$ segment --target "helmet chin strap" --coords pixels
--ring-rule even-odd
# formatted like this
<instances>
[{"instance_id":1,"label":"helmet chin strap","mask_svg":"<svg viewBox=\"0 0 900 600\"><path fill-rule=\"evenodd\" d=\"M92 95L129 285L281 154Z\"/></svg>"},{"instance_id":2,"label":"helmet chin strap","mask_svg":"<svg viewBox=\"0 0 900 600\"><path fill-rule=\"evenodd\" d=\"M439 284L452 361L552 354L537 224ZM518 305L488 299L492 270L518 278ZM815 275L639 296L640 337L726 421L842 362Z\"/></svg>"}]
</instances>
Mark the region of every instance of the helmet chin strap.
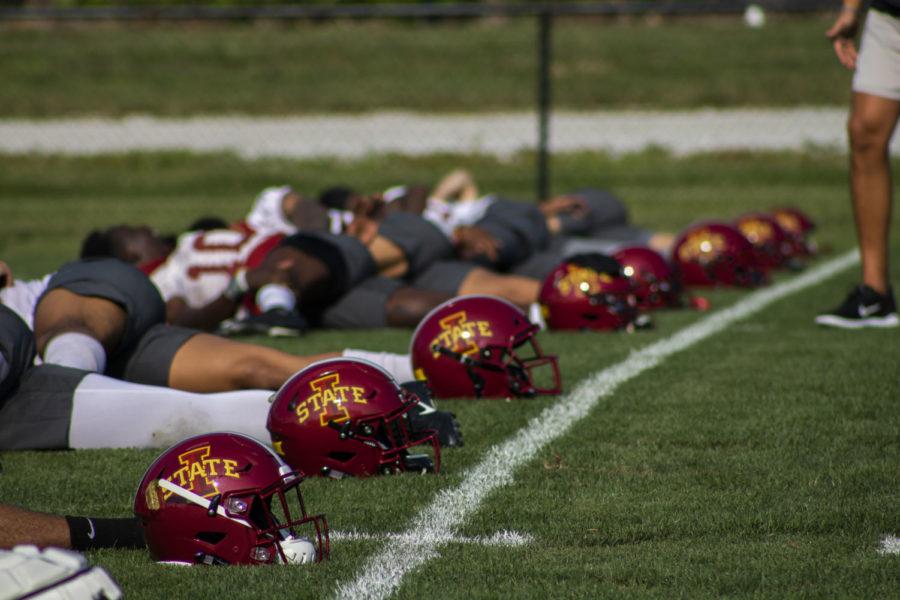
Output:
<instances>
[{"instance_id":1,"label":"helmet chin strap","mask_svg":"<svg viewBox=\"0 0 900 600\"><path fill-rule=\"evenodd\" d=\"M442 346L435 345L434 348L439 354L450 358L460 363L465 366L467 374L473 385L475 396L477 398L481 398L485 387L485 381L483 377L474 370L474 366L487 367L493 367L493 365L488 365Z\"/></svg>"},{"instance_id":2,"label":"helmet chin strap","mask_svg":"<svg viewBox=\"0 0 900 600\"><path fill-rule=\"evenodd\" d=\"M223 507L210 501L205 498L186 489L170 481L161 478L156 481L160 487L190 502L212 511L217 515L250 528L253 528L247 521L228 515Z\"/></svg>"}]
</instances>

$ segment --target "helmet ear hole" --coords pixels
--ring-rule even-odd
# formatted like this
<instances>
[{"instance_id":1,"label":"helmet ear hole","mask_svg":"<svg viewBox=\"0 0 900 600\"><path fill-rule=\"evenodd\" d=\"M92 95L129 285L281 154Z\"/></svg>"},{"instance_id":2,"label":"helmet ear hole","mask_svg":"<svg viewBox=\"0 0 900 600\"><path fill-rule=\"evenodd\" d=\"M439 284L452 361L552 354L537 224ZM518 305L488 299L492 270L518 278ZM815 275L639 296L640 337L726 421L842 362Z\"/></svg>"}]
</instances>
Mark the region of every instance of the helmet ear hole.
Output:
<instances>
[{"instance_id":1,"label":"helmet ear hole","mask_svg":"<svg viewBox=\"0 0 900 600\"><path fill-rule=\"evenodd\" d=\"M334 452L329 452L327 456L331 459L341 463L345 463L351 461L357 454L354 452L332 451Z\"/></svg>"},{"instance_id":2,"label":"helmet ear hole","mask_svg":"<svg viewBox=\"0 0 900 600\"><path fill-rule=\"evenodd\" d=\"M222 541L226 536L225 532L204 531L195 533L194 537L195 539L210 545L216 545Z\"/></svg>"}]
</instances>

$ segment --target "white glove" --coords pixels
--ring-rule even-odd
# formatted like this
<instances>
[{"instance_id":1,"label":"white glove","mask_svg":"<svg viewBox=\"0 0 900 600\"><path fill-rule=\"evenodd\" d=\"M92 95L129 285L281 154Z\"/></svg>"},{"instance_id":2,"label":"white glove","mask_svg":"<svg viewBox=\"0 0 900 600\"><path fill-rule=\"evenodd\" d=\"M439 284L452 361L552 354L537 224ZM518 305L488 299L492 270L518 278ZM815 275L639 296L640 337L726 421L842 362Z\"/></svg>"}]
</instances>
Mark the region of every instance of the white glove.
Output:
<instances>
[{"instance_id":1,"label":"white glove","mask_svg":"<svg viewBox=\"0 0 900 600\"><path fill-rule=\"evenodd\" d=\"M114 580L100 567L91 567L83 556L77 552L55 548L47 548L42 551L35 546L27 545L19 545L10 550L0 550L0 600L12 600L26 596L43 600L78 600L101 599L116 600L122 597L122 592Z\"/></svg>"}]
</instances>

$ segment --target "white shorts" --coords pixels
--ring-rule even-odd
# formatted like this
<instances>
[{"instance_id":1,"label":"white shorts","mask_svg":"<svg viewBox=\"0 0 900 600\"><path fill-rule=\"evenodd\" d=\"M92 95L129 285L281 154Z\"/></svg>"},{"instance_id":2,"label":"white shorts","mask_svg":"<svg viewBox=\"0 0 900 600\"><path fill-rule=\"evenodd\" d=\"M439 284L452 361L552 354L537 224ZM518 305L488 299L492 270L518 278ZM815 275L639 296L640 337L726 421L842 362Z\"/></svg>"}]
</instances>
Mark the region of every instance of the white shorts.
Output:
<instances>
[{"instance_id":1,"label":"white shorts","mask_svg":"<svg viewBox=\"0 0 900 600\"><path fill-rule=\"evenodd\" d=\"M866 21L852 86L853 92L859 92L893 100L900 101L900 19L876 10L869 10Z\"/></svg>"}]
</instances>

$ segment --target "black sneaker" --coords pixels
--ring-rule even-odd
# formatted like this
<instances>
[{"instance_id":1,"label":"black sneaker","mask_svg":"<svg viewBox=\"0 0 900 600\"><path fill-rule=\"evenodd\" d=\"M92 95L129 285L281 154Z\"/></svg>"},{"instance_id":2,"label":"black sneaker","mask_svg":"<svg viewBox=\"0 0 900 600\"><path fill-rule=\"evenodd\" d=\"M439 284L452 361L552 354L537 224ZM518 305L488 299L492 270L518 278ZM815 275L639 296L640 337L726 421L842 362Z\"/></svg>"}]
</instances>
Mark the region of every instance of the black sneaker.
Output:
<instances>
[{"instance_id":1,"label":"black sneaker","mask_svg":"<svg viewBox=\"0 0 900 600\"><path fill-rule=\"evenodd\" d=\"M264 335L272 337L291 337L303 335L309 328L308 322L299 312L282 309L273 309L264 313L253 315L240 319L230 319L222 322L219 327L218 334L228 336L253 335Z\"/></svg>"},{"instance_id":2,"label":"black sneaker","mask_svg":"<svg viewBox=\"0 0 900 600\"><path fill-rule=\"evenodd\" d=\"M888 328L900 325L892 290L883 295L878 293L868 286L860 285L851 290L844 302L837 308L828 313L818 315L815 320L817 324L848 329L854 329L868 327Z\"/></svg>"}]
</instances>

